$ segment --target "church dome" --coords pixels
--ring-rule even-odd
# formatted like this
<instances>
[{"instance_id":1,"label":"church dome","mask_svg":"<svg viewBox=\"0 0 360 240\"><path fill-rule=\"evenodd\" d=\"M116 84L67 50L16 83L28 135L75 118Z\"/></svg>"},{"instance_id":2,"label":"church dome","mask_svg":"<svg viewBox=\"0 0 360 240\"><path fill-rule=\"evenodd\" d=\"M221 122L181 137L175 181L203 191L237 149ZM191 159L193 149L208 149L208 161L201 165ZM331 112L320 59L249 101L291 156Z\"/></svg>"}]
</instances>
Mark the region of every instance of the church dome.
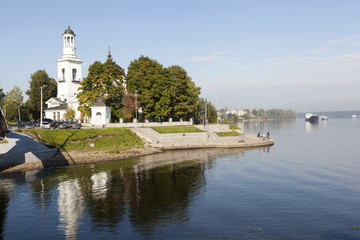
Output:
<instances>
[{"instance_id":1,"label":"church dome","mask_svg":"<svg viewBox=\"0 0 360 240\"><path fill-rule=\"evenodd\" d=\"M64 34L70 34L75 35L73 31L73 30L70 29L70 26L68 26L68 27L64 32Z\"/></svg>"}]
</instances>

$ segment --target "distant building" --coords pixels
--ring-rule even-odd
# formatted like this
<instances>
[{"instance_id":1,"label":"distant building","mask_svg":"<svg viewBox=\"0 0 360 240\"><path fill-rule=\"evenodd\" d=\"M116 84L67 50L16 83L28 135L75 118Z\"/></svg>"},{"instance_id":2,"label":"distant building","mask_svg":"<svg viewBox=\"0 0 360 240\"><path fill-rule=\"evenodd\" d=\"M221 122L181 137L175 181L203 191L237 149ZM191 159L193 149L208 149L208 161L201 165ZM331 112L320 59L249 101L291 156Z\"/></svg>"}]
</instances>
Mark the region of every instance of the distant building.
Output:
<instances>
[{"instance_id":1,"label":"distant building","mask_svg":"<svg viewBox=\"0 0 360 240\"><path fill-rule=\"evenodd\" d=\"M83 63L76 55L75 40L75 36L74 31L70 29L70 25L62 35L63 37L63 54L61 58L57 62L58 67L57 76L58 87L57 90L57 98L53 97L46 101L47 107L45 110L45 117L50 119L57 120L61 120L66 112L68 108L72 108L75 112L75 119L79 121L82 117L81 113L78 109L79 104L78 100L76 96L82 79L82 68L81 64Z\"/></svg>"},{"instance_id":2,"label":"distant building","mask_svg":"<svg viewBox=\"0 0 360 240\"><path fill-rule=\"evenodd\" d=\"M231 110L231 114L236 115L240 117L241 117L245 114L249 112L245 110L241 110L233 109L235 110Z\"/></svg>"}]
</instances>

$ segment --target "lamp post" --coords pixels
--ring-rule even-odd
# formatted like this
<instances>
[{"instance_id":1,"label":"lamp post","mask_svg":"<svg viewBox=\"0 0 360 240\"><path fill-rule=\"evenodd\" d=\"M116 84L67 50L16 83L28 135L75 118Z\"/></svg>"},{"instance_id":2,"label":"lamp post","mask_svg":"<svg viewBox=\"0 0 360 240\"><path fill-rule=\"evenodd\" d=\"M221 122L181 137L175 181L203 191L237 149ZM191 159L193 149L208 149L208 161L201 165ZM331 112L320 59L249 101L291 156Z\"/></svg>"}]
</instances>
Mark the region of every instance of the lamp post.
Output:
<instances>
[{"instance_id":1,"label":"lamp post","mask_svg":"<svg viewBox=\"0 0 360 240\"><path fill-rule=\"evenodd\" d=\"M136 123L137 121L137 90L135 90L135 109Z\"/></svg>"},{"instance_id":2,"label":"lamp post","mask_svg":"<svg viewBox=\"0 0 360 240\"><path fill-rule=\"evenodd\" d=\"M40 117L40 129L42 126L43 112L42 107L43 109L43 88L46 86L44 85L43 85L39 88L41 88L41 99L40 106L41 104Z\"/></svg>"}]
</instances>

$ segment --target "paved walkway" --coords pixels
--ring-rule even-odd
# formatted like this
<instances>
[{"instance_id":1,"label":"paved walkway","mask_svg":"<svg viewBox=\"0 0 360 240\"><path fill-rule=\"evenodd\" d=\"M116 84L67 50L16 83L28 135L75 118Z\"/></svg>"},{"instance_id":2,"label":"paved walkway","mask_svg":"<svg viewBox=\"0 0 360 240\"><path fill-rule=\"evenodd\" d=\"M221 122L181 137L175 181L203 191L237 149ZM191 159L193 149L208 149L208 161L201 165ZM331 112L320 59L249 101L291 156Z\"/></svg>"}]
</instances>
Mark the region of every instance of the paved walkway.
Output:
<instances>
[{"instance_id":1,"label":"paved walkway","mask_svg":"<svg viewBox=\"0 0 360 240\"><path fill-rule=\"evenodd\" d=\"M212 131L201 132L195 133L161 134L157 132L150 128L132 128L131 130L141 138L146 141L152 146L157 148L166 149L174 149L207 148L214 148L218 147L223 148L240 148L259 147L273 145L274 141L271 139L263 139L251 134L245 134L240 136L222 137L218 137L216 133ZM224 132L232 130L228 129L223 129Z\"/></svg>"},{"instance_id":2,"label":"paved walkway","mask_svg":"<svg viewBox=\"0 0 360 240\"><path fill-rule=\"evenodd\" d=\"M45 160L52 157L56 153L57 149L51 149L42 144L38 142L32 138L22 133L13 132L9 132L5 134L7 143L0 144L0 166L13 165L24 163L35 162Z\"/></svg>"}]
</instances>

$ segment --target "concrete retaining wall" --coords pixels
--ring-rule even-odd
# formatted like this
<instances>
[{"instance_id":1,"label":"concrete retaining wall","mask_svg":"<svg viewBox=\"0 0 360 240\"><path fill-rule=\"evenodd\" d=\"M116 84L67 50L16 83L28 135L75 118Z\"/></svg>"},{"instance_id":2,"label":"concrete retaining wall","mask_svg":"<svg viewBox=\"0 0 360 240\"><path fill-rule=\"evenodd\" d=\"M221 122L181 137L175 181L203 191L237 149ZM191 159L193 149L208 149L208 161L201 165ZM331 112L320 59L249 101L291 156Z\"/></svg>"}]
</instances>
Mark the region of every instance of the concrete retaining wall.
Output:
<instances>
[{"instance_id":1,"label":"concrete retaining wall","mask_svg":"<svg viewBox=\"0 0 360 240\"><path fill-rule=\"evenodd\" d=\"M111 123L101 126L95 126L89 123L83 123L82 125L85 127L93 128L104 127L125 127L129 128L142 127L151 127L170 126L188 126L193 125L193 122L191 121L182 121L180 122L145 122L119 123Z\"/></svg>"}]
</instances>

